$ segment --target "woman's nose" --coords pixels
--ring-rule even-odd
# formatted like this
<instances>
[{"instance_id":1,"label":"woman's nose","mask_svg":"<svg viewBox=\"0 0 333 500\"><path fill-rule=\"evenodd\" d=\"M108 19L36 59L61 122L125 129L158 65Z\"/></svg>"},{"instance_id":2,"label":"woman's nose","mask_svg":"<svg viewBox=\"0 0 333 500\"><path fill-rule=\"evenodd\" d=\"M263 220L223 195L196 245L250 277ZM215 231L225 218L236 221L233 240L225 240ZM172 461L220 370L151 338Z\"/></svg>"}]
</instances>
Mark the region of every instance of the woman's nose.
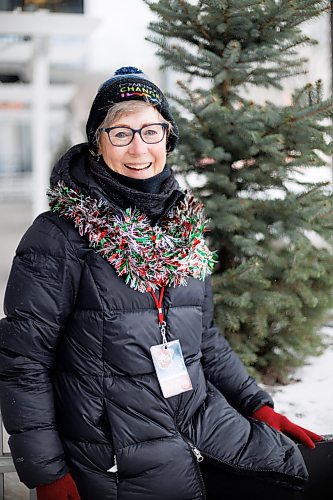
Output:
<instances>
[{"instance_id":1,"label":"woman's nose","mask_svg":"<svg viewBox=\"0 0 333 500\"><path fill-rule=\"evenodd\" d=\"M147 151L147 145L141 138L140 134L137 131L134 135L133 139L129 146L129 152L132 154L142 154L142 153Z\"/></svg>"}]
</instances>

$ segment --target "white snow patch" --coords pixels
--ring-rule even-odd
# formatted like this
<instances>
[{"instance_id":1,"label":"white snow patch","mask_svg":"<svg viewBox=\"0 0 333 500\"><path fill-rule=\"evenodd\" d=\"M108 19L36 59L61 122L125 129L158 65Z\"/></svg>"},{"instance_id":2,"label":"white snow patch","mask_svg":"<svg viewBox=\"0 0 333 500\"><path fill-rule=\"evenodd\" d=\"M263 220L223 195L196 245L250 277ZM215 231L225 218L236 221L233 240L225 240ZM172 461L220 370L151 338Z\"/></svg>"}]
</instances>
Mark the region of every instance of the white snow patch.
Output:
<instances>
[{"instance_id":1,"label":"white snow patch","mask_svg":"<svg viewBox=\"0 0 333 500\"><path fill-rule=\"evenodd\" d=\"M286 385L276 385L274 386L262 385L273 397L276 411L286 416L295 423L312 431L322 435L333 434L333 325L331 326L323 327L322 330L328 337L327 343L328 347L322 355L309 358L306 365L296 370L293 377L296 381Z\"/></svg>"}]
</instances>

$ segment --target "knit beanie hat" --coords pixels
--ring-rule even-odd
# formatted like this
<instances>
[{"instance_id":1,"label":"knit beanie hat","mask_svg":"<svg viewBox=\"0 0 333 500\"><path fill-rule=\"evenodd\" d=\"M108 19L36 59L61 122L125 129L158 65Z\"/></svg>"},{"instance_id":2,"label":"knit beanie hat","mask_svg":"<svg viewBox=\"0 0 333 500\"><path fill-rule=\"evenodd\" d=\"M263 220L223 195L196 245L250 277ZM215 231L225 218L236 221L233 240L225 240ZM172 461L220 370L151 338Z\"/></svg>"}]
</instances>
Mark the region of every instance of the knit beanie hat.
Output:
<instances>
[{"instance_id":1,"label":"knit beanie hat","mask_svg":"<svg viewBox=\"0 0 333 500\"><path fill-rule=\"evenodd\" d=\"M111 78L104 82L99 88L96 96L92 104L86 127L86 132L89 148L93 153L97 153L96 135L96 131L106 117L108 111L115 103L132 100L142 100L152 104L167 121L171 122L173 129L167 137L167 152L173 151L178 141L179 135L178 128L171 113L168 102L160 89L152 82L148 78L141 70L131 66L118 69Z\"/></svg>"}]
</instances>

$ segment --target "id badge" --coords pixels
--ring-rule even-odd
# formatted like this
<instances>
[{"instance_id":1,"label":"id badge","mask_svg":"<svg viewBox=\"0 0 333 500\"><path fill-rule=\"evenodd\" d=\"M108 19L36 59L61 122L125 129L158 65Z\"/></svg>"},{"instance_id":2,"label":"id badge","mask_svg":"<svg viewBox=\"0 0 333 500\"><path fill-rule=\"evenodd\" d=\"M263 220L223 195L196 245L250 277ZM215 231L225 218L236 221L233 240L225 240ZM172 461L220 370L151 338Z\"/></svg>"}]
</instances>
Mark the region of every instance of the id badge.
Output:
<instances>
[{"instance_id":1,"label":"id badge","mask_svg":"<svg viewBox=\"0 0 333 500\"><path fill-rule=\"evenodd\" d=\"M167 398L187 391L192 390L192 385L184 360L179 340L175 340L164 344L155 345L150 348L151 353L158 380L164 397Z\"/></svg>"}]
</instances>

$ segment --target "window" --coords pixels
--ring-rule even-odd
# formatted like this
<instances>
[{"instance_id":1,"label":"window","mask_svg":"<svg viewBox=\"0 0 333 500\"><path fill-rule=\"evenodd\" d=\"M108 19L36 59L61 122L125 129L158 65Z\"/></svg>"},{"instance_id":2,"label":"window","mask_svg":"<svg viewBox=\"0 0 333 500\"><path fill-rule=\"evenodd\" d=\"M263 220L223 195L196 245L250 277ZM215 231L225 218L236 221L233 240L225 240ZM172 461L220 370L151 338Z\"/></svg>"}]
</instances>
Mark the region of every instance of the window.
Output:
<instances>
[{"instance_id":1,"label":"window","mask_svg":"<svg viewBox=\"0 0 333 500\"><path fill-rule=\"evenodd\" d=\"M40 8L49 10L52 12L75 13L83 13L84 9L83 0L0 0L0 11L11 11L20 8L24 11L34 11Z\"/></svg>"}]
</instances>

